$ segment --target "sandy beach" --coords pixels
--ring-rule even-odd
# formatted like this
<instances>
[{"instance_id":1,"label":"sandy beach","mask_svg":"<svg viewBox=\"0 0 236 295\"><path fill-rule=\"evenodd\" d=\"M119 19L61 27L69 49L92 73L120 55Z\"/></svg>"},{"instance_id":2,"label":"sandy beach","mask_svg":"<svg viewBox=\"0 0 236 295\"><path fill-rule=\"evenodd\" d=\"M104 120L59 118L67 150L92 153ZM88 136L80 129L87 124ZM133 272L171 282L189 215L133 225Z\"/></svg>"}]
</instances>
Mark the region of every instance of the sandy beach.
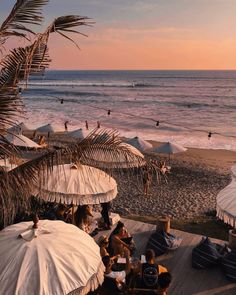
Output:
<instances>
[{"instance_id":1,"label":"sandy beach","mask_svg":"<svg viewBox=\"0 0 236 295\"><path fill-rule=\"evenodd\" d=\"M167 184L163 177L158 184L154 176L150 192L148 196L144 196L142 189L142 183L138 182L136 176L123 177L118 179L118 196L113 202L113 210L120 213L123 216L130 215L153 216L168 215L173 218L190 219L208 214L216 209L216 197L219 191L225 187L231 181L231 174L230 170L231 166L236 164L236 152L224 150L213 150L190 148L185 152L171 156L171 171L167 176ZM146 153L146 156L161 160L168 162L168 156L151 153ZM155 146L161 145L159 142L149 141Z\"/></svg>"}]
</instances>

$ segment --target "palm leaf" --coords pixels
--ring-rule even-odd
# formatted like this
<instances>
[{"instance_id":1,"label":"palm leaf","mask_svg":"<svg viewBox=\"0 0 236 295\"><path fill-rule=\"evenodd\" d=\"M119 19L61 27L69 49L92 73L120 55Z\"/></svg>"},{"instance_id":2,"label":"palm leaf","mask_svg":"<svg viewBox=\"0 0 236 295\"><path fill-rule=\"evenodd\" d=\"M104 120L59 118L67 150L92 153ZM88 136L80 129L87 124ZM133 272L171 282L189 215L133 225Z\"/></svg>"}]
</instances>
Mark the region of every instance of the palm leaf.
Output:
<instances>
[{"instance_id":1,"label":"palm leaf","mask_svg":"<svg viewBox=\"0 0 236 295\"><path fill-rule=\"evenodd\" d=\"M17 1L12 10L7 18L2 24L0 28L0 39L1 43L5 42L6 38L13 35L18 37L19 36L27 38L25 32L34 34L34 32L22 24L33 24L37 25L41 24L43 19L42 12L42 6L48 3L48 0L17 0Z\"/></svg>"},{"instance_id":2,"label":"palm leaf","mask_svg":"<svg viewBox=\"0 0 236 295\"><path fill-rule=\"evenodd\" d=\"M73 162L81 162L81 160L86 154L86 159L95 155L93 154L101 153L101 161L109 156L114 162L118 162L118 157L121 156L126 159L130 159L138 165L142 166L144 163L144 159L132 154L128 149L121 145L121 141L116 132L108 132L111 137L107 137L107 132L103 131L96 135L94 132L82 141L74 143L56 150L49 151L39 157L25 163L7 173L2 174L0 178L0 203L2 206L8 206L8 212L5 207L0 212L0 223L6 225L13 222L15 215L19 208L18 200L20 199L22 203L27 203L28 198L39 182L39 177L46 179L49 172L52 171L54 165L58 165ZM112 168L112 166L108 164L108 168ZM8 201L12 199L12 203Z\"/></svg>"}]
</instances>

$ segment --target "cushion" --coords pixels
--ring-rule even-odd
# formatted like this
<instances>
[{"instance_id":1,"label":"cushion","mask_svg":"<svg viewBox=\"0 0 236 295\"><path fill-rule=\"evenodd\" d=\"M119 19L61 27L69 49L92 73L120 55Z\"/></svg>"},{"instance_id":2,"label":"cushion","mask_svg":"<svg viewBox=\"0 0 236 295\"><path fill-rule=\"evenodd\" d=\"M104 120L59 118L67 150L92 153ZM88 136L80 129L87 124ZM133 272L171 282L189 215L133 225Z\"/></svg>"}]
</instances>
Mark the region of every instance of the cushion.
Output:
<instances>
[{"instance_id":1,"label":"cushion","mask_svg":"<svg viewBox=\"0 0 236 295\"><path fill-rule=\"evenodd\" d=\"M155 233L151 235L149 239L147 244L146 249L150 249L154 250L156 256L159 256L165 253L169 250L176 249L180 244L182 240L183 239L177 238L173 235L165 232L163 231L156 231Z\"/></svg>"},{"instance_id":2,"label":"cushion","mask_svg":"<svg viewBox=\"0 0 236 295\"><path fill-rule=\"evenodd\" d=\"M222 258L221 263L223 272L228 280L233 281L231 282L236 282L236 252L234 251L235 252L228 253Z\"/></svg>"},{"instance_id":3,"label":"cushion","mask_svg":"<svg viewBox=\"0 0 236 295\"><path fill-rule=\"evenodd\" d=\"M192 254L192 267L196 268L197 269L204 269L216 266L218 263L221 256L217 249L217 248L216 244L212 243L208 237L203 237L200 243L193 249Z\"/></svg>"}]
</instances>

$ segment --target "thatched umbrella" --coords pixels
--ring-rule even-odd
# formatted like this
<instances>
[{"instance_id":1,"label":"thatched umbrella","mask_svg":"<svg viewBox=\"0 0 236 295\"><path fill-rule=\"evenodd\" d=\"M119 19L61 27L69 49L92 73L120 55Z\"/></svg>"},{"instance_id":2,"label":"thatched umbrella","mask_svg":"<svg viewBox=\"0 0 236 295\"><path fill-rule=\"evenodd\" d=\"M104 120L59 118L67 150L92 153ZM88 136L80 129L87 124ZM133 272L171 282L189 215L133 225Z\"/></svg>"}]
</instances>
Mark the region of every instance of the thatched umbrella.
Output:
<instances>
[{"instance_id":1,"label":"thatched umbrella","mask_svg":"<svg viewBox=\"0 0 236 295\"><path fill-rule=\"evenodd\" d=\"M63 294L84 295L91 291L95 290L103 281L104 275L104 267L101 258L99 248L94 239L74 225L68 224L62 221L58 221L40 220L37 224L36 221L33 228L33 222L23 222L6 227L0 234L0 278L1 294L13 295L17 294L28 295L59 295Z\"/></svg>"}]
</instances>

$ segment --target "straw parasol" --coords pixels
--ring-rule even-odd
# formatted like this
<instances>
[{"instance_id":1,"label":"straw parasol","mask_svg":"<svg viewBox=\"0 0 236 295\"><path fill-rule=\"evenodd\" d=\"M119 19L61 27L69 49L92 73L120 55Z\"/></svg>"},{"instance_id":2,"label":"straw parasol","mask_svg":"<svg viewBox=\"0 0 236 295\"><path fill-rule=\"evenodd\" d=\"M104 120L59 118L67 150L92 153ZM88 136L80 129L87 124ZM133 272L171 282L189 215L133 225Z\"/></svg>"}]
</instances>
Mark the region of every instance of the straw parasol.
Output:
<instances>
[{"instance_id":1,"label":"straw parasol","mask_svg":"<svg viewBox=\"0 0 236 295\"><path fill-rule=\"evenodd\" d=\"M104 267L101 259L99 247L89 235L75 226L61 221L40 220L39 223L35 219L34 229L31 222L23 222L6 227L0 234L0 278L1 294L16 295L59 295L63 294L68 295L84 295L91 291L95 290L103 281L104 277Z\"/></svg>"},{"instance_id":2,"label":"straw parasol","mask_svg":"<svg viewBox=\"0 0 236 295\"><path fill-rule=\"evenodd\" d=\"M217 201L217 216L221 219L226 223L232 225L230 226L236 227L236 197L235 199L236 193L236 165L235 165L231 167L231 171L232 179L231 183L218 193L216 201Z\"/></svg>"},{"instance_id":3,"label":"straw parasol","mask_svg":"<svg viewBox=\"0 0 236 295\"><path fill-rule=\"evenodd\" d=\"M77 205L98 204L110 201L116 197L117 193L117 184L115 180L103 171L96 168L84 165L66 164L62 165L54 166L52 171L47 176L43 178L43 182L39 184L38 191L39 189L38 195L42 198L48 201L55 201L59 203L63 203Z\"/></svg>"},{"instance_id":4,"label":"straw parasol","mask_svg":"<svg viewBox=\"0 0 236 295\"><path fill-rule=\"evenodd\" d=\"M129 141L125 141L129 144L133 146L140 151L143 152L147 150L152 148L153 147L152 144L147 141L140 138L136 136L136 137L133 138L128 140Z\"/></svg>"}]
</instances>

